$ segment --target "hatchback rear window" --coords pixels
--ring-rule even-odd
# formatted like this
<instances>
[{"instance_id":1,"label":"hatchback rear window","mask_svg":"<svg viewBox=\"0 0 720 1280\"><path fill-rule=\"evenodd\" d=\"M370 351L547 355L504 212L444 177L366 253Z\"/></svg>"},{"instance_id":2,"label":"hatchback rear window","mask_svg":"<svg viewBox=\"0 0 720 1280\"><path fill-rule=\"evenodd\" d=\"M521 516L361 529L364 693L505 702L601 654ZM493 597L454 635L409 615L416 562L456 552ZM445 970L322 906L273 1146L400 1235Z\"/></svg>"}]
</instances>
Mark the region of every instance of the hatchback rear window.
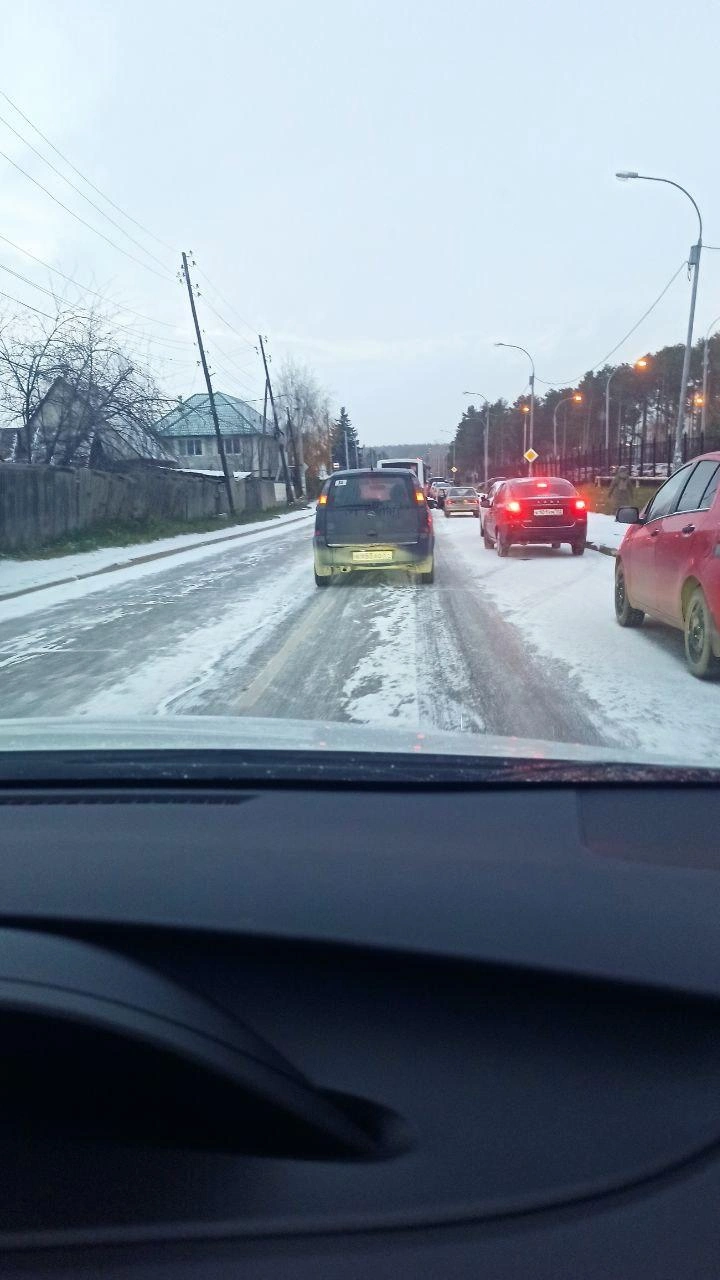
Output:
<instances>
[{"instance_id":1,"label":"hatchback rear window","mask_svg":"<svg viewBox=\"0 0 720 1280\"><path fill-rule=\"evenodd\" d=\"M335 479L328 496L328 505L339 507L348 506L386 504L396 506L412 506L414 501L414 487L410 479L380 472Z\"/></svg>"}]
</instances>

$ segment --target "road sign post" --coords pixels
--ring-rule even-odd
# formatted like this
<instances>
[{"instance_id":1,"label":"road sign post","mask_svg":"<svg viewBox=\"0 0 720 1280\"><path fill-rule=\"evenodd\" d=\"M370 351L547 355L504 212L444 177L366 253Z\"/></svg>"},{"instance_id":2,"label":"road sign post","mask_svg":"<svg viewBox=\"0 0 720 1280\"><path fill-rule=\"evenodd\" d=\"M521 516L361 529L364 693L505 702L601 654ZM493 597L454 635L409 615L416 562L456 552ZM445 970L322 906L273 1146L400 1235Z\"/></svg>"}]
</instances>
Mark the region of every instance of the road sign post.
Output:
<instances>
[{"instance_id":1,"label":"road sign post","mask_svg":"<svg viewBox=\"0 0 720 1280\"><path fill-rule=\"evenodd\" d=\"M539 456L537 452L531 447L525 451L524 455L523 455L528 464L528 474L532 475L533 464Z\"/></svg>"}]
</instances>

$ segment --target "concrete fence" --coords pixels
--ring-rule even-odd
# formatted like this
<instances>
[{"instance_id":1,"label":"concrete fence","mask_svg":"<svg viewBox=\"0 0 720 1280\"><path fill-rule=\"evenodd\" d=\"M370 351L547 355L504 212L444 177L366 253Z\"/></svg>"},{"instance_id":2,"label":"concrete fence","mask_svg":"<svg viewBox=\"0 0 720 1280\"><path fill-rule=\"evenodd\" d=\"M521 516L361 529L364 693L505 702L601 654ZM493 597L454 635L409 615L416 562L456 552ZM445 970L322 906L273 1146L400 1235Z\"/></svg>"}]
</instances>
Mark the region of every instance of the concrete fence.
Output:
<instances>
[{"instance_id":1,"label":"concrete fence","mask_svg":"<svg viewBox=\"0 0 720 1280\"><path fill-rule=\"evenodd\" d=\"M182 473L146 467L123 472L0 463L0 552L24 551L73 533L109 522L142 521L153 518L189 522L227 513L228 506L223 477ZM273 482L250 478L233 481L236 512L267 510L277 505Z\"/></svg>"}]
</instances>

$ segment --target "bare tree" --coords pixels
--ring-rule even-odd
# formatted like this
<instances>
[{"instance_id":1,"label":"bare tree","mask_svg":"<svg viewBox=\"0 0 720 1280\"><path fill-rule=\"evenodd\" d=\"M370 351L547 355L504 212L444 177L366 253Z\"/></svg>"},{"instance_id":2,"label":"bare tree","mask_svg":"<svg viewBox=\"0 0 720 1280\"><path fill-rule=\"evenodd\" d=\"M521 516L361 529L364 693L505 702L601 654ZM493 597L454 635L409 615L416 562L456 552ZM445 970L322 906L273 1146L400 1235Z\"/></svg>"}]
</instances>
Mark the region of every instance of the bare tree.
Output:
<instances>
[{"instance_id":1,"label":"bare tree","mask_svg":"<svg viewBox=\"0 0 720 1280\"><path fill-rule=\"evenodd\" d=\"M288 357L282 365L277 383L278 395L291 418L297 449L299 469L307 468L308 488L317 490L320 477L329 464L329 430L330 404L328 395L320 385L311 370Z\"/></svg>"},{"instance_id":2,"label":"bare tree","mask_svg":"<svg viewBox=\"0 0 720 1280\"><path fill-rule=\"evenodd\" d=\"M18 422L14 460L32 463L82 466L163 455L164 449L153 427L167 407L150 371L136 359L121 330L99 310L59 309L55 317L41 322L7 319L0 330L0 407L6 424Z\"/></svg>"}]
</instances>

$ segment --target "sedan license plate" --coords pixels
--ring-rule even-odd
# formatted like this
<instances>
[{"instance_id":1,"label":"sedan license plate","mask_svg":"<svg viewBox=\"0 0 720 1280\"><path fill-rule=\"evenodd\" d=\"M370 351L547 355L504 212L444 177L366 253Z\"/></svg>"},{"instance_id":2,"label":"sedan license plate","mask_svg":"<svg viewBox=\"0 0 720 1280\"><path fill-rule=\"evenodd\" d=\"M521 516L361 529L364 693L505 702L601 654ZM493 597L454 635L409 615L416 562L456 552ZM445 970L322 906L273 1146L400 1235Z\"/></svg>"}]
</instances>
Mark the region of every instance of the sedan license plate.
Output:
<instances>
[{"instance_id":1,"label":"sedan license plate","mask_svg":"<svg viewBox=\"0 0 720 1280\"><path fill-rule=\"evenodd\" d=\"M373 549L365 551L353 551L352 556L353 562L366 563L376 563L392 561L393 555L393 550Z\"/></svg>"},{"instance_id":2,"label":"sedan license plate","mask_svg":"<svg viewBox=\"0 0 720 1280\"><path fill-rule=\"evenodd\" d=\"M533 513L535 517L550 516L563 516L563 509L556 507L546 507L544 508L536 508Z\"/></svg>"}]
</instances>

